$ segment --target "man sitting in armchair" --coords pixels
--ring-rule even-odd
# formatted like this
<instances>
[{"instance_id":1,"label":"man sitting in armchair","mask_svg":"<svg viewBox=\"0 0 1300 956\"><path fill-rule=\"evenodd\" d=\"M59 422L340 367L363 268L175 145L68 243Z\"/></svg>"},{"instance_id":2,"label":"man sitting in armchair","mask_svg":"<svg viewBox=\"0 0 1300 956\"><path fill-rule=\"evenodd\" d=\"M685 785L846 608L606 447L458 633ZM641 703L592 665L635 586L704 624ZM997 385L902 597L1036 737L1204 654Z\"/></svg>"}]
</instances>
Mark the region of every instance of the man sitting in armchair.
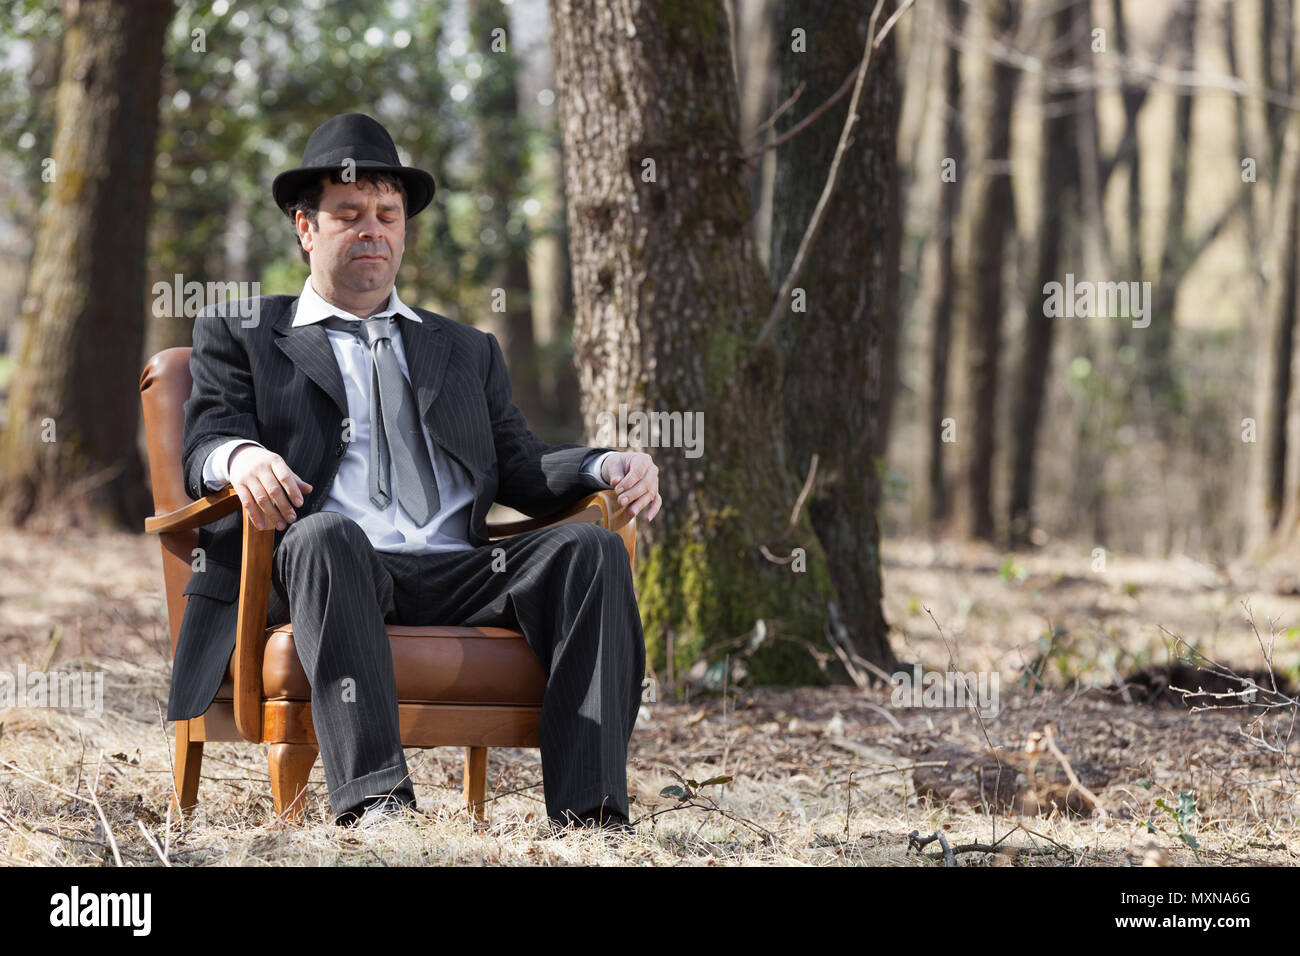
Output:
<instances>
[{"instance_id":1,"label":"man sitting in armchair","mask_svg":"<svg viewBox=\"0 0 1300 956\"><path fill-rule=\"evenodd\" d=\"M646 652L626 551L619 535L595 524L568 523L488 542L484 518L494 500L534 516L557 512L595 489L614 487L623 506L651 521L659 511L658 470L647 454L540 441L514 404L502 351L493 335L400 301L394 283L404 250L406 222L430 203L436 184L429 173L402 165L385 127L363 114L341 114L312 132L300 167L277 176L273 197L294 223L310 273L299 296L274 295L210 308L195 321L191 359L193 390L185 406L183 462L187 490L196 499L230 483L258 528L276 527L268 626L292 620L295 647L311 685L312 715L333 811L339 823L387 818L416 803L399 735L397 690L385 623L505 626L522 632L547 676L539 733L547 814L556 823L627 828L626 750L639 707ZM175 657L167 719L198 717L213 701L234 649L242 517L238 512L200 531L206 567L193 575Z\"/></svg>"}]
</instances>

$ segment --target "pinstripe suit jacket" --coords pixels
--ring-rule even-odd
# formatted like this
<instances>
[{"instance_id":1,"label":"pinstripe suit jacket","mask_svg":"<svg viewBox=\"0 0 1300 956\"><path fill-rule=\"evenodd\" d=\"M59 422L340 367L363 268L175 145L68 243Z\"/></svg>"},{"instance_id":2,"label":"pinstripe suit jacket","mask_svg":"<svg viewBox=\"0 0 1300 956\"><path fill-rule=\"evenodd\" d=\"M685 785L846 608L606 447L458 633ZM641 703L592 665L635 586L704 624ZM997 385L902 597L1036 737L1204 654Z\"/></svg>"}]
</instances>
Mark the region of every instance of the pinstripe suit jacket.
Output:
<instances>
[{"instance_id":1,"label":"pinstripe suit jacket","mask_svg":"<svg viewBox=\"0 0 1300 956\"><path fill-rule=\"evenodd\" d=\"M273 295L209 307L195 321L190 364L194 386L185 406L183 465L187 492L196 500L206 494L202 477L203 462L218 445L235 438L252 438L280 455L295 473L314 487L297 510L299 519L321 508L345 452L344 421L348 414L344 383L323 325L291 326L298 302L297 296ZM414 309L423 322L398 319L412 387L423 422L434 440L473 475L474 497L469 524L470 545L487 545L485 515L495 500L531 516L556 512L590 491L606 487L582 472L582 464L591 452L613 450L572 444L548 445L531 432L511 398L511 387L502 352L493 335L424 309ZM188 598L175 653L167 720L200 716L209 706L227 670L234 647L240 562L242 511L200 529L205 569L194 573L184 592ZM275 532L277 548L284 532Z\"/></svg>"}]
</instances>

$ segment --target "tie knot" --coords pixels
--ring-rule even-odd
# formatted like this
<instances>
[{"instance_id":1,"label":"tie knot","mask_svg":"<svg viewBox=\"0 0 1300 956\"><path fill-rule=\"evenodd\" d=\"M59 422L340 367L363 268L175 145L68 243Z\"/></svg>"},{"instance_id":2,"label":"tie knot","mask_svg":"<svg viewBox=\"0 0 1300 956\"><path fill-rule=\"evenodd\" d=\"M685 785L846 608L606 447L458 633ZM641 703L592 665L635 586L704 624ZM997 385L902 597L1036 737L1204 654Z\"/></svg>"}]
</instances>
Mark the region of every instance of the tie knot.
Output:
<instances>
[{"instance_id":1,"label":"tie knot","mask_svg":"<svg viewBox=\"0 0 1300 956\"><path fill-rule=\"evenodd\" d=\"M378 341L391 338L390 325L390 316L384 316L372 318L361 321L347 320L337 316L331 316L322 322L327 328L349 332L362 341L371 345Z\"/></svg>"}]
</instances>

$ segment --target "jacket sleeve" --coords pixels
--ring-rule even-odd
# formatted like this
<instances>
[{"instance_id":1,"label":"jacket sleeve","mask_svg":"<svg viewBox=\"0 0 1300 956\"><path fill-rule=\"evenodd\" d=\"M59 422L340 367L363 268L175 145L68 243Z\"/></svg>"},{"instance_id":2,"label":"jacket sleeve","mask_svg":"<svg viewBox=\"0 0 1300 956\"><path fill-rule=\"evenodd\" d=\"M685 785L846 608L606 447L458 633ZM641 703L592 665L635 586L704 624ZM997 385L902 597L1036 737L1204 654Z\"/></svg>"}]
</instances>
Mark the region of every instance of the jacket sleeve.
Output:
<instances>
[{"instance_id":1,"label":"jacket sleeve","mask_svg":"<svg viewBox=\"0 0 1300 956\"><path fill-rule=\"evenodd\" d=\"M585 494L608 487L602 480L583 470L584 461L594 452L606 452L612 449L570 444L550 444L543 441L528 428L522 413L512 401L512 389L504 357L495 336L488 332L489 366L485 383L485 391L491 422L498 466L497 501L530 516L541 516L560 510Z\"/></svg>"},{"instance_id":2,"label":"jacket sleeve","mask_svg":"<svg viewBox=\"0 0 1300 956\"><path fill-rule=\"evenodd\" d=\"M185 404L182 456L187 492L195 501L209 492L204 488L203 466L208 456L219 446L234 439L260 441L251 368L246 351L233 335L225 317L215 313L217 309L207 309L195 320L190 366L193 382L191 394Z\"/></svg>"}]
</instances>

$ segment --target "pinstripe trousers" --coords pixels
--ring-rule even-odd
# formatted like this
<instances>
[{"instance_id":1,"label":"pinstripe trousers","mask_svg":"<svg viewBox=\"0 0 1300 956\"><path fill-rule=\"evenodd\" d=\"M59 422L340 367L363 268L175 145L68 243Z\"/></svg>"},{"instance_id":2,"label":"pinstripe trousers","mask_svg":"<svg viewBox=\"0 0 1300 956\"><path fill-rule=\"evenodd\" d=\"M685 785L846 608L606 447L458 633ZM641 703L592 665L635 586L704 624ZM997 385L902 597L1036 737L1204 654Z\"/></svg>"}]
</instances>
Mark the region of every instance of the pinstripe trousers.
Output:
<instances>
[{"instance_id":1,"label":"pinstripe trousers","mask_svg":"<svg viewBox=\"0 0 1300 956\"><path fill-rule=\"evenodd\" d=\"M527 532L470 550L416 554L377 552L355 520L335 511L307 514L288 526L274 554L269 624L292 620L295 648L312 687L312 716L335 817L356 813L368 797L391 793L404 802L415 803L399 733L396 685L385 624L501 626L521 631L547 674L539 731L546 810L554 821L600 809L627 817L626 753L638 711L645 664L644 638L626 553L620 536L595 524L571 523ZM504 570L493 570L496 548L504 550Z\"/></svg>"}]
</instances>

